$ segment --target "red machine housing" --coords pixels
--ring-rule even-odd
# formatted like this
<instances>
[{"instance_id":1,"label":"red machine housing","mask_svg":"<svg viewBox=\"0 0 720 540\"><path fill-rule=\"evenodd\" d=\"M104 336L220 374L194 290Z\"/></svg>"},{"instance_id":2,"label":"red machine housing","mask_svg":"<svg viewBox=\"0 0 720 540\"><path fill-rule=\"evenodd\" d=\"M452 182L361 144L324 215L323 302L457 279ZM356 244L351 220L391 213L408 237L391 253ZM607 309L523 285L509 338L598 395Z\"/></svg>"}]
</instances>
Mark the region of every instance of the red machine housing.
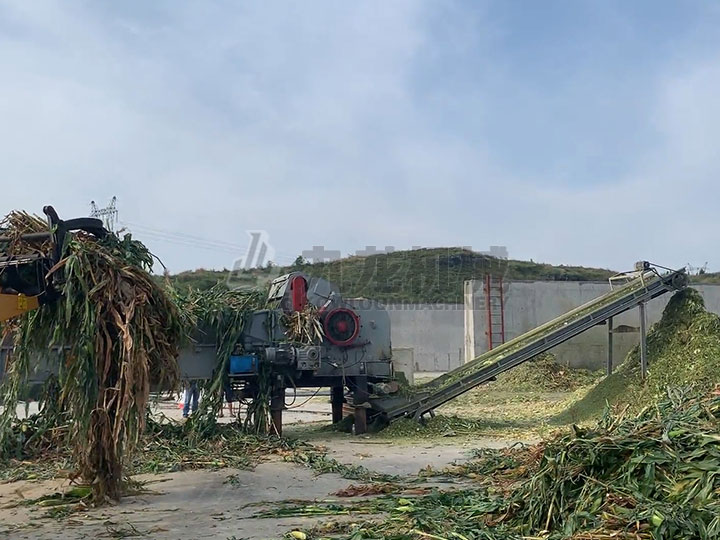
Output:
<instances>
[{"instance_id":1,"label":"red machine housing","mask_svg":"<svg viewBox=\"0 0 720 540\"><path fill-rule=\"evenodd\" d=\"M303 276L297 275L292 280L290 284L292 304L292 310L297 312L302 311L307 303L307 281Z\"/></svg>"}]
</instances>

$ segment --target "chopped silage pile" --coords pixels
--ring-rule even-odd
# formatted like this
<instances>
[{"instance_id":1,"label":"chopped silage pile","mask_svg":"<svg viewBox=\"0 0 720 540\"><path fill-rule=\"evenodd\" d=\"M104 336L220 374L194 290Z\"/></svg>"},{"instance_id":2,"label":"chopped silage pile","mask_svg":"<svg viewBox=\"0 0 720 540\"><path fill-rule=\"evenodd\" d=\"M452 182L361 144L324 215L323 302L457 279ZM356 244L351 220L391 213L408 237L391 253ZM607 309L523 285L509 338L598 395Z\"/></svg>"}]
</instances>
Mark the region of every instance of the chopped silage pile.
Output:
<instances>
[{"instance_id":1,"label":"chopped silage pile","mask_svg":"<svg viewBox=\"0 0 720 540\"><path fill-rule=\"evenodd\" d=\"M543 353L513 369L499 375L491 387L494 390L538 391L543 392L566 392L594 384L598 381L600 374L589 370L572 368L558 363L556 357L551 353Z\"/></svg>"},{"instance_id":2,"label":"chopped silage pile","mask_svg":"<svg viewBox=\"0 0 720 540\"><path fill-rule=\"evenodd\" d=\"M612 375L603 379L582 398L555 419L556 423L567 423L578 422L599 416L607 404L630 407L633 411L649 403L653 403L663 396L667 387L691 386L701 391L720 383L720 317L706 310L702 296L696 289L688 288L674 294L666 306L661 319L647 333L648 359L648 375L646 381L641 381L639 344L630 352L623 363L617 367Z\"/></svg>"},{"instance_id":3,"label":"chopped silage pile","mask_svg":"<svg viewBox=\"0 0 720 540\"><path fill-rule=\"evenodd\" d=\"M486 432L489 426L487 420L471 418L465 418L455 415L437 415L425 420L421 423L413 419L403 418L396 420L380 432L381 436L385 438L428 438L478 435Z\"/></svg>"}]
</instances>

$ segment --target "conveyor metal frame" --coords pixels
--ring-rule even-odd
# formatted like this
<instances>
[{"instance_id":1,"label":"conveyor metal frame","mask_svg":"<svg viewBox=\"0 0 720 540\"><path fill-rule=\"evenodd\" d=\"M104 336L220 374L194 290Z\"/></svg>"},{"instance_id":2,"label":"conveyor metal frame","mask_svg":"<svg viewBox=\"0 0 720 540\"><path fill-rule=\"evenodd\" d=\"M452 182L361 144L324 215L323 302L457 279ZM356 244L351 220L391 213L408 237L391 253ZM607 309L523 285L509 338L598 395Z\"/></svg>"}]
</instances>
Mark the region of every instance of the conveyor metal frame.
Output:
<instances>
[{"instance_id":1,"label":"conveyor metal frame","mask_svg":"<svg viewBox=\"0 0 720 540\"><path fill-rule=\"evenodd\" d=\"M641 276L642 287L630 291L613 302L606 305L601 305L595 310L553 331L540 335L533 341L493 363L463 377L443 388L419 396L414 400L390 407L386 409L382 407L382 398L370 403L390 420L402 417L412 417L417 420L425 414L479 385L572 338L605 321L667 292L684 288L687 284L687 277L684 268L662 276L657 273L655 279L647 280L645 275ZM556 320L560 320L581 309L581 306ZM616 289L607 295L617 294ZM601 297L592 302L600 302ZM452 376L452 371L445 376Z\"/></svg>"}]
</instances>

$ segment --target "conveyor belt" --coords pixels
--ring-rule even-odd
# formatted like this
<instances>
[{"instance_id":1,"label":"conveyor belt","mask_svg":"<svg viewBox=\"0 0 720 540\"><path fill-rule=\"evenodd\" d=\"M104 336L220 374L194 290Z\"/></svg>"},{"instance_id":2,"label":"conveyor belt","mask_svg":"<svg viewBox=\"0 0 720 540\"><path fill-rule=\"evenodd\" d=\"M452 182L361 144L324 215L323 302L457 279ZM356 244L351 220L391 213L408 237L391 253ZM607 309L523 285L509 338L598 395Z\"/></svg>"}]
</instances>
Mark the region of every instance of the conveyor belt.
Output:
<instances>
[{"instance_id":1,"label":"conveyor belt","mask_svg":"<svg viewBox=\"0 0 720 540\"><path fill-rule=\"evenodd\" d=\"M661 275L654 271L646 273L623 286L610 292L496 348L481 355L470 362L416 389L416 394L411 397L392 396L370 399L371 406L391 420L401 417L412 417L416 419L477 386L490 380L499 375L605 321L667 292L684 288L687 284L687 277L684 269Z\"/></svg>"}]
</instances>

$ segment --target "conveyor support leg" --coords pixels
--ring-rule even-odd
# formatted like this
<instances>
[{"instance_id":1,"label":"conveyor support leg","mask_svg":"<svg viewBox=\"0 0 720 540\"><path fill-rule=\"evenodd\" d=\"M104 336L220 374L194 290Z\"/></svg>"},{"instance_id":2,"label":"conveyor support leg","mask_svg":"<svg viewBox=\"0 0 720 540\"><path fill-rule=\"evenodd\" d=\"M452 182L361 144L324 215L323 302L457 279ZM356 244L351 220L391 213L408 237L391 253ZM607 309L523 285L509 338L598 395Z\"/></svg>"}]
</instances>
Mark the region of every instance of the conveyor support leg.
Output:
<instances>
[{"instance_id":1,"label":"conveyor support leg","mask_svg":"<svg viewBox=\"0 0 720 540\"><path fill-rule=\"evenodd\" d=\"M647 350L646 327L646 307L643 301L639 306L641 342L641 372L643 381L646 378L648 365L647 360Z\"/></svg>"}]
</instances>

